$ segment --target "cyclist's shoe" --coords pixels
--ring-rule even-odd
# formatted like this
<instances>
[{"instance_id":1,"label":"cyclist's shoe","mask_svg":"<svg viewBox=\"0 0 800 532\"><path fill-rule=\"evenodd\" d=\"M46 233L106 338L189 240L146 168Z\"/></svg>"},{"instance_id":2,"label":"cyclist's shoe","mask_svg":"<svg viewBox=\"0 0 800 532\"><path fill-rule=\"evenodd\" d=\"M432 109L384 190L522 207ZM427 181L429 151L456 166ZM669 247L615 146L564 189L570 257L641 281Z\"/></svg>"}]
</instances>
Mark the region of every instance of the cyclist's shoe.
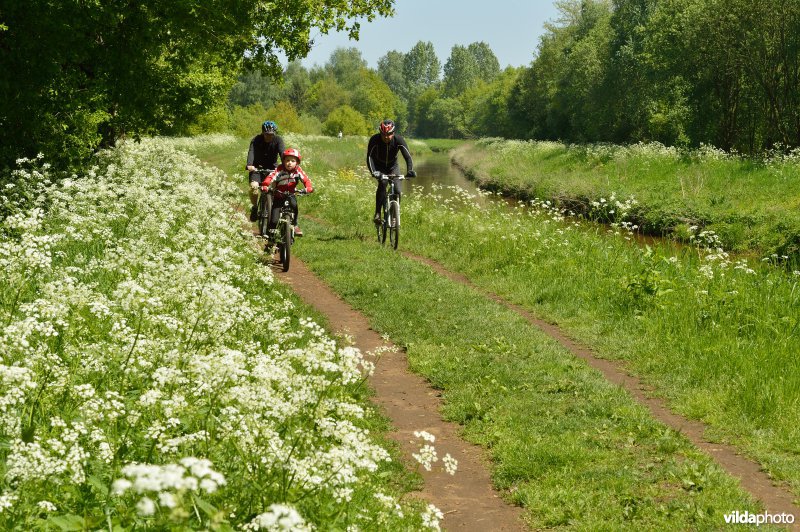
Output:
<instances>
[{"instance_id":1,"label":"cyclist's shoe","mask_svg":"<svg viewBox=\"0 0 800 532\"><path fill-rule=\"evenodd\" d=\"M374 224L376 225L380 225L383 223L379 214L375 214L373 220Z\"/></svg>"},{"instance_id":2,"label":"cyclist's shoe","mask_svg":"<svg viewBox=\"0 0 800 532\"><path fill-rule=\"evenodd\" d=\"M303 235L303 233L299 226L295 226L294 229L294 236L298 237L302 237Z\"/></svg>"},{"instance_id":3,"label":"cyclist's shoe","mask_svg":"<svg viewBox=\"0 0 800 532\"><path fill-rule=\"evenodd\" d=\"M251 222L256 222L258 219L257 205L256 207L255 205L251 207L250 215L249 218Z\"/></svg>"}]
</instances>

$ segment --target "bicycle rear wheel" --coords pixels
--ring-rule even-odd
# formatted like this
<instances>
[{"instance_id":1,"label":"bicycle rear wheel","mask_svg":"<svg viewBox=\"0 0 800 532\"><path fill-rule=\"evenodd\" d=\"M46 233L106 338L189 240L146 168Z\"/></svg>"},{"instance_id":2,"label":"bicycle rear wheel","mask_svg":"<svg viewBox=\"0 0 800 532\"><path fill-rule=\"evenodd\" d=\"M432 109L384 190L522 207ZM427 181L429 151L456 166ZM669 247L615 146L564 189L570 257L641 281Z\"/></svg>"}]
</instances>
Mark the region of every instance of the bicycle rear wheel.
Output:
<instances>
[{"instance_id":1,"label":"bicycle rear wheel","mask_svg":"<svg viewBox=\"0 0 800 532\"><path fill-rule=\"evenodd\" d=\"M399 242L400 218L399 203L395 201L390 203L388 221L390 243L393 249L397 250Z\"/></svg>"},{"instance_id":2,"label":"bicycle rear wheel","mask_svg":"<svg viewBox=\"0 0 800 532\"><path fill-rule=\"evenodd\" d=\"M291 251L290 251L292 240L292 227L290 223L284 223L282 227L283 239L283 243L280 249L280 258L282 265L283 272L289 271Z\"/></svg>"}]
</instances>

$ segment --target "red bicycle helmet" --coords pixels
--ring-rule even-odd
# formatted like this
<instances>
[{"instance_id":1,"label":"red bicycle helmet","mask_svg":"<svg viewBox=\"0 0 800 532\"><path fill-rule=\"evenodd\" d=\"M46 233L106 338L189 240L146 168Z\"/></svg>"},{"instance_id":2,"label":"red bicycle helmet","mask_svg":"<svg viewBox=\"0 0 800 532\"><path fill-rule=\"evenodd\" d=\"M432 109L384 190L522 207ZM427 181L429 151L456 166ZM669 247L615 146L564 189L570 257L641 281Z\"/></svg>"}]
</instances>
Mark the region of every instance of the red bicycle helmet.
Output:
<instances>
[{"instance_id":1,"label":"red bicycle helmet","mask_svg":"<svg viewBox=\"0 0 800 532\"><path fill-rule=\"evenodd\" d=\"M291 156L296 158L299 165L301 162L301 158L302 160L300 153L297 149L293 148L290 148L285 150L282 154L282 160L287 156Z\"/></svg>"},{"instance_id":2,"label":"red bicycle helmet","mask_svg":"<svg viewBox=\"0 0 800 532\"><path fill-rule=\"evenodd\" d=\"M381 133L388 135L394 133L395 129L395 124L392 120L388 119L382 122L379 127Z\"/></svg>"}]
</instances>

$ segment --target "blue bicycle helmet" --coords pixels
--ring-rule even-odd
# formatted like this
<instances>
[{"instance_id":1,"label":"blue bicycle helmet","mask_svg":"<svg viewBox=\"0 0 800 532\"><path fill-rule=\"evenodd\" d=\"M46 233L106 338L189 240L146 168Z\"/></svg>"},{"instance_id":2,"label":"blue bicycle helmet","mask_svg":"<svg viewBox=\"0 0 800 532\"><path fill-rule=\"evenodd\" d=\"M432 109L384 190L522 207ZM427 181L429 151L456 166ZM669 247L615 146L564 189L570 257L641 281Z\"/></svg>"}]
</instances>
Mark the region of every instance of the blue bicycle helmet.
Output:
<instances>
[{"instance_id":1,"label":"blue bicycle helmet","mask_svg":"<svg viewBox=\"0 0 800 532\"><path fill-rule=\"evenodd\" d=\"M265 133L270 133L274 134L278 132L278 127L276 123L275 122L270 120L267 120L262 123L262 132Z\"/></svg>"}]
</instances>

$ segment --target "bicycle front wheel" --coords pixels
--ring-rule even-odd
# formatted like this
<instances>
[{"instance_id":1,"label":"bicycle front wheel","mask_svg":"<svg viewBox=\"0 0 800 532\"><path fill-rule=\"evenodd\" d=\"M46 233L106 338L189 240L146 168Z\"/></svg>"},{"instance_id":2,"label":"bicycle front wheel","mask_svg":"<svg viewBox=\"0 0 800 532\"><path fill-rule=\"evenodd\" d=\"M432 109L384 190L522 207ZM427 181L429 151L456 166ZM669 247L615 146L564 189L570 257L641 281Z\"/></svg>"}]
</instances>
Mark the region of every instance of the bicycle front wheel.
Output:
<instances>
[{"instance_id":1,"label":"bicycle front wheel","mask_svg":"<svg viewBox=\"0 0 800 532\"><path fill-rule=\"evenodd\" d=\"M377 237L379 244L385 244L385 242L387 233L386 212L384 207L380 211L381 224L376 225Z\"/></svg>"},{"instance_id":2,"label":"bicycle front wheel","mask_svg":"<svg viewBox=\"0 0 800 532\"><path fill-rule=\"evenodd\" d=\"M272 195L270 194L262 193L259 197L259 216L258 225L261 236L266 237L268 234L270 214L272 209Z\"/></svg>"},{"instance_id":3,"label":"bicycle front wheel","mask_svg":"<svg viewBox=\"0 0 800 532\"><path fill-rule=\"evenodd\" d=\"M282 264L282 268L284 272L289 270L291 252L290 251L292 240L292 225L289 223L284 223L282 228L283 238L284 241L280 249L280 259Z\"/></svg>"},{"instance_id":4,"label":"bicycle front wheel","mask_svg":"<svg viewBox=\"0 0 800 532\"><path fill-rule=\"evenodd\" d=\"M400 218L399 203L395 202L390 203L388 220L390 243L393 249L397 249L399 242Z\"/></svg>"}]
</instances>

